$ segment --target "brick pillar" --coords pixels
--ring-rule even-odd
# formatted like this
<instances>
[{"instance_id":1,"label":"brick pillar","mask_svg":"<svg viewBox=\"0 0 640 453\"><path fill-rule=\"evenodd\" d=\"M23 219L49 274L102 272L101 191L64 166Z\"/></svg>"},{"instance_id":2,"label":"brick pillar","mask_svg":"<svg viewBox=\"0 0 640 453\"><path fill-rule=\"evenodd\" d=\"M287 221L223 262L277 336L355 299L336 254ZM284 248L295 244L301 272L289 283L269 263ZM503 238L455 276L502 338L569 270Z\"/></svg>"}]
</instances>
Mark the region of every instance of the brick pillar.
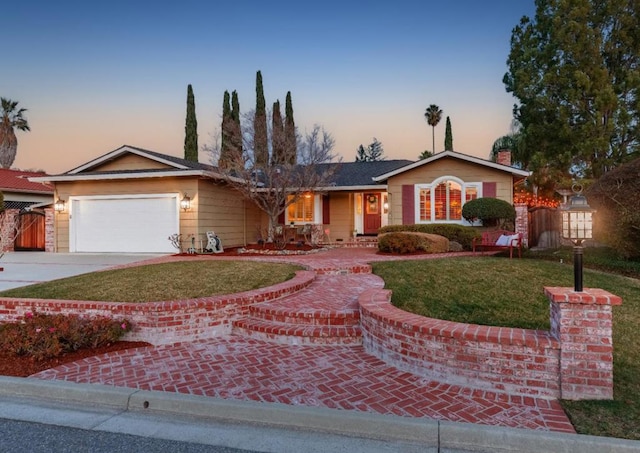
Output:
<instances>
[{"instance_id":1,"label":"brick pillar","mask_svg":"<svg viewBox=\"0 0 640 453\"><path fill-rule=\"evenodd\" d=\"M528 207L526 203L519 203L514 205L516 213L515 224L515 233L522 233L523 243L523 247L528 247L529 229Z\"/></svg>"},{"instance_id":2,"label":"brick pillar","mask_svg":"<svg viewBox=\"0 0 640 453\"><path fill-rule=\"evenodd\" d=\"M50 208L45 208L45 252L56 252L55 247L55 216L54 209Z\"/></svg>"},{"instance_id":3,"label":"brick pillar","mask_svg":"<svg viewBox=\"0 0 640 453\"><path fill-rule=\"evenodd\" d=\"M18 209L7 209L0 214L0 248L2 252L14 252L14 244L16 236L16 224L19 211Z\"/></svg>"},{"instance_id":4,"label":"brick pillar","mask_svg":"<svg viewBox=\"0 0 640 453\"><path fill-rule=\"evenodd\" d=\"M613 399L613 353L612 330L612 306L622 304L622 298L601 289L586 289L582 292L575 292L573 288L559 287L545 287L544 291L550 301L551 323L551 335L560 342L560 398L569 400L602 399Z\"/></svg>"}]
</instances>

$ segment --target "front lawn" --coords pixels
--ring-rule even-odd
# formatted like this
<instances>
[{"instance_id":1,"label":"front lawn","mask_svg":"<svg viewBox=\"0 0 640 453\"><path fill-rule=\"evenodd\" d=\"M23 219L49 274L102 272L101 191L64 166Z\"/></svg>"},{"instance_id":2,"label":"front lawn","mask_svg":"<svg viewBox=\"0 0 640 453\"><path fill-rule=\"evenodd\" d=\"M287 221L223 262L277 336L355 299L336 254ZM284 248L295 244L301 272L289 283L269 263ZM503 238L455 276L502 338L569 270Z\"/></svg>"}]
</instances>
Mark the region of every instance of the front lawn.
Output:
<instances>
[{"instance_id":1,"label":"front lawn","mask_svg":"<svg viewBox=\"0 0 640 453\"><path fill-rule=\"evenodd\" d=\"M296 265L245 261L184 261L126 268L100 272L95 272L9 290L0 292L0 297L10 297L79 300L123 302L140 302L188 299L241 292L273 285L291 279L301 267Z\"/></svg>"},{"instance_id":2,"label":"front lawn","mask_svg":"<svg viewBox=\"0 0 640 453\"><path fill-rule=\"evenodd\" d=\"M385 287L393 291L392 303L401 309L426 316L460 322L534 329L549 329L549 303L543 293L543 286L573 286L573 268L571 264L556 262L485 257L415 261L383 262L373 264L373 271L386 281ZM623 306L614 307L614 401L583 401L579 402L561 401L578 433L640 440L640 315L640 280L585 269L584 286L604 289L623 298Z\"/></svg>"}]
</instances>

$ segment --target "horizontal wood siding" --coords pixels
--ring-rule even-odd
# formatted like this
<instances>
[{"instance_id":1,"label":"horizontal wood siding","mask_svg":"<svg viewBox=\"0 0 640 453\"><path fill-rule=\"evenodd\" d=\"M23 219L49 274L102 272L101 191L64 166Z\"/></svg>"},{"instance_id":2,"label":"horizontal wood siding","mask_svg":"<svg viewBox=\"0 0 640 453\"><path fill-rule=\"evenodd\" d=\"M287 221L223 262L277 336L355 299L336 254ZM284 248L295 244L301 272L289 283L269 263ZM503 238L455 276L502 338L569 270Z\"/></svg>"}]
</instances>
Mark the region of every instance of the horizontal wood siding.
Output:
<instances>
[{"instance_id":1,"label":"horizontal wood siding","mask_svg":"<svg viewBox=\"0 0 640 453\"><path fill-rule=\"evenodd\" d=\"M353 219L353 194L347 193L331 192L330 215L331 223L324 226L325 230L329 228L329 240L334 241L339 240L346 241L350 239L354 228Z\"/></svg>"},{"instance_id":2,"label":"horizontal wood siding","mask_svg":"<svg viewBox=\"0 0 640 453\"><path fill-rule=\"evenodd\" d=\"M184 238L197 232L197 198L198 178L188 177L190 178L159 178L147 179L84 181L60 182L56 183L56 194L55 199L63 199L66 204L64 212L56 213L56 234L56 251L61 252L69 252L69 196L89 196L149 194L160 193L177 193L180 200L186 192L192 199L192 208L188 211L180 211L180 232Z\"/></svg>"},{"instance_id":3,"label":"horizontal wood siding","mask_svg":"<svg viewBox=\"0 0 640 453\"><path fill-rule=\"evenodd\" d=\"M246 213L245 201L241 194L225 185L218 184L210 180L199 180L197 206L198 224L196 234L199 239L205 239L207 231L213 231L221 238L223 246L229 247L246 245L247 241L246 221L245 217Z\"/></svg>"},{"instance_id":4,"label":"horizontal wood siding","mask_svg":"<svg viewBox=\"0 0 640 453\"><path fill-rule=\"evenodd\" d=\"M389 225L402 224L403 218L402 203L398 202L403 199L402 185L429 184L443 176L454 176L466 182L496 182L496 197L512 204L513 200L513 176L508 173L452 158L444 158L400 174L388 179L388 191L390 195Z\"/></svg>"},{"instance_id":5,"label":"horizontal wood siding","mask_svg":"<svg viewBox=\"0 0 640 453\"><path fill-rule=\"evenodd\" d=\"M156 169L160 169L164 168L169 169L174 169L173 167L144 157L133 154L125 154L113 160L104 163L91 169L91 171L112 171L133 170Z\"/></svg>"}]
</instances>

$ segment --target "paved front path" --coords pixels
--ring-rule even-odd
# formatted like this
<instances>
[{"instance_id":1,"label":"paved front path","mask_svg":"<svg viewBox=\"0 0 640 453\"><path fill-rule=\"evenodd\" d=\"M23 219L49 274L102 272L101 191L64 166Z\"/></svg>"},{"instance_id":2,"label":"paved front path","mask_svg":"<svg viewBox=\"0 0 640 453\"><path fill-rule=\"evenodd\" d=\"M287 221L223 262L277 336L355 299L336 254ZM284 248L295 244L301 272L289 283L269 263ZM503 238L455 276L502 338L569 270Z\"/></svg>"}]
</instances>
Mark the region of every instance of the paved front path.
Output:
<instances>
[{"instance_id":1,"label":"paved front path","mask_svg":"<svg viewBox=\"0 0 640 453\"><path fill-rule=\"evenodd\" d=\"M54 379L201 395L230 399L249 400L372 412L410 417L427 417L435 419L550 431L575 432L557 400L506 395L493 392L477 390L435 381L397 370L365 352L362 346L298 346L277 344L235 335L229 337L130 350L90 358L36 374L33 378ZM251 259L297 262L315 269L342 268L379 260L396 260L400 258L376 255L375 250L357 249L337 249L327 252L301 256L246 258ZM332 275L314 290L318 300L327 300L332 309L354 307L352 297L341 297L352 293L355 286L381 285L375 276L364 274ZM313 298L303 298L304 307L314 303ZM203 257L203 259L229 259L220 257ZM409 259L426 259L422 256ZM283 301L273 301L274 306Z\"/></svg>"}]
</instances>

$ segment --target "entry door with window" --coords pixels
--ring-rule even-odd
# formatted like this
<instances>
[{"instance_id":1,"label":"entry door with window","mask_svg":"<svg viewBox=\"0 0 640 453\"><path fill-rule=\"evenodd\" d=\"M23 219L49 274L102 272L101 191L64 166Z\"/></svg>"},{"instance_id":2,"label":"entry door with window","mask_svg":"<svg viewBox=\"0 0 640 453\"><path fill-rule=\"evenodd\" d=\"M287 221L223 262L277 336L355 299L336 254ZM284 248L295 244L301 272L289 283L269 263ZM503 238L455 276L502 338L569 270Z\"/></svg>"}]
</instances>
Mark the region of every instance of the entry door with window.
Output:
<instances>
[{"instance_id":1,"label":"entry door with window","mask_svg":"<svg viewBox=\"0 0 640 453\"><path fill-rule=\"evenodd\" d=\"M364 206L363 207L364 217L363 234L377 234L381 226L381 193L365 193L363 199Z\"/></svg>"}]
</instances>

